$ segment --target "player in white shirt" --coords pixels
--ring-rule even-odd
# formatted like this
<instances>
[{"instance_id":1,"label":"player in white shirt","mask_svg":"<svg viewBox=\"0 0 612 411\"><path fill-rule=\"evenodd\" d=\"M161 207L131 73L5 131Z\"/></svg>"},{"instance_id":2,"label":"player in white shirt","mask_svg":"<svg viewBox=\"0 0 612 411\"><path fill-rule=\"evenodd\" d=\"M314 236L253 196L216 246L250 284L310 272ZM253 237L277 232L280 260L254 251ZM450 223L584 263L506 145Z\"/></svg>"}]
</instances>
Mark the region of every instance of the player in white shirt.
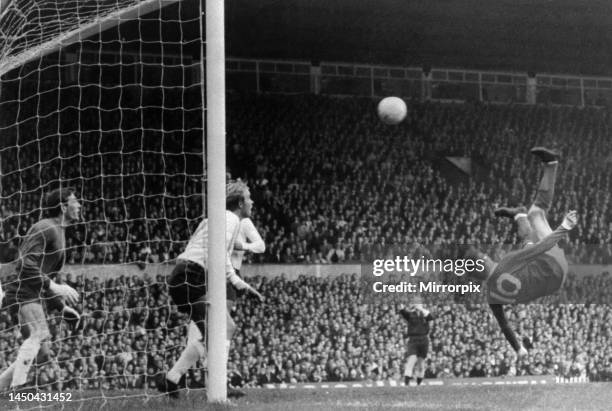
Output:
<instances>
[{"instance_id":1,"label":"player in white shirt","mask_svg":"<svg viewBox=\"0 0 612 411\"><path fill-rule=\"evenodd\" d=\"M189 315L189 324L187 344L177 361L165 376L161 375L156 385L160 391L168 393L172 398L177 398L179 386L185 374L200 358L204 358L206 352L203 339L206 331L206 276L208 253L208 220L204 219L191 237L184 252L178 256L176 265L168 279L169 294L179 311ZM226 193L226 271L227 279L236 289L248 291L263 301L263 297L247 283L237 276L230 260L230 255L233 249L239 230L241 219L250 217L253 204L248 186L244 182L237 181L228 183ZM228 313L228 339L235 326ZM229 339L226 343L226 362L229 348Z\"/></svg>"}]
</instances>

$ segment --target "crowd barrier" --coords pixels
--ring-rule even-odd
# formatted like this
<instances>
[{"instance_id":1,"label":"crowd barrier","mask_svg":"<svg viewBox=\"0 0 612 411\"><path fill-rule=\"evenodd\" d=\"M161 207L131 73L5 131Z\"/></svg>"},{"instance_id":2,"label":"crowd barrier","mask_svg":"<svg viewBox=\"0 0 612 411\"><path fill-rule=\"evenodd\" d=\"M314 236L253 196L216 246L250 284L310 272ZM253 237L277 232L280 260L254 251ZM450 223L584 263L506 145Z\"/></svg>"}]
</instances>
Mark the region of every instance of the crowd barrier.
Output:
<instances>
[{"instance_id":1,"label":"crowd barrier","mask_svg":"<svg viewBox=\"0 0 612 411\"><path fill-rule=\"evenodd\" d=\"M315 264L311 265L303 264L245 264L240 271L241 275L245 277L259 276L270 278L283 276L288 280L294 280L301 275L313 276L319 278L334 278L346 274L361 274L363 265L355 264ZM135 276L139 277L148 276L154 278L159 275L166 276L172 271L175 263L140 264L131 263L129 264L117 264L101 265L97 264L85 265L65 265L63 272L72 274L73 277L81 274L90 279L96 277L102 280L123 276ZM570 265L570 271L578 275L586 276L599 275L603 273L612 273L612 265ZM14 264L1 264L0 269L0 279L15 273Z\"/></svg>"}]
</instances>

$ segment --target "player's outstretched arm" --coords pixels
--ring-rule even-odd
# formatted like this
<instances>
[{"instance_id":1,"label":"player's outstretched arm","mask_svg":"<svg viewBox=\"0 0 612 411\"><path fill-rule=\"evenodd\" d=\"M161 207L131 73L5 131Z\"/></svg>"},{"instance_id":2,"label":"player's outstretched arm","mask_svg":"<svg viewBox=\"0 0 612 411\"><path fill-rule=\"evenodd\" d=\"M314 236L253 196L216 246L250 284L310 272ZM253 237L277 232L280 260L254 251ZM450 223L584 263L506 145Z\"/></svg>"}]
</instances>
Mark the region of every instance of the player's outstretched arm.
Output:
<instances>
[{"instance_id":1,"label":"player's outstretched arm","mask_svg":"<svg viewBox=\"0 0 612 411\"><path fill-rule=\"evenodd\" d=\"M71 304L77 304L79 296L78 292L67 284L59 284L52 280L49 280L49 290L52 294L63 297L65 301Z\"/></svg>"},{"instance_id":2,"label":"player's outstretched arm","mask_svg":"<svg viewBox=\"0 0 612 411\"><path fill-rule=\"evenodd\" d=\"M227 273L227 278L230 282L235 288L240 290L244 290L254 295L262 302L266 299L256 290L250 285L242 279L233 271Z\"/></svg>"}]
</instances>

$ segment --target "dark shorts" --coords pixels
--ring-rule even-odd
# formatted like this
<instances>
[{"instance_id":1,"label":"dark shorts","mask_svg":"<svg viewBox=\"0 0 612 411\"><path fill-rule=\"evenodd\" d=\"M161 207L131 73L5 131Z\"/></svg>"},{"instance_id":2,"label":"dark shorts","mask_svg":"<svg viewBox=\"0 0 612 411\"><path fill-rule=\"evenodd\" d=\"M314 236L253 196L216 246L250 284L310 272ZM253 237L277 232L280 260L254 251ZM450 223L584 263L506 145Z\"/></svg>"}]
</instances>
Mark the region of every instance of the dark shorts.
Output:
<instances>
[{"instance_id":1,"label":"dark shorts","mask_svg":"<svg viewBox=\"0 0 612 411\"><path fill-rule=\"evenodd\" d=\"M19 312L24 305L34 303L39 304L42 308L45 318L49 318L50 314L56 312L61 312L65 306L62 297L52 295L48 290L44 291L40 282L25 280L16 280L5 287L5 297L2 303L2 308L7 309L12 319L15 324L20 323ZM26 325L21 325L20 330L21 334L24 339L29 337L30 333L30 328Z\"/></svg>"},{"instance_id":2,"label":"dark shorts","mask_svg":"<svg viewBox=\"0 0 612 411\"><path fill-rule=\"evenodd\" d=\"M167 281L169 289L169 294L172 300L177 306L179 312L186 313L191 313L191 304L202 298L206 293L206 273L203 267L194 262L179 260L169 277Z\"/></svg>"},{"instance_id":3,"label":"dark shorts","mask_svg":"<svg viewBox=\"0 0 612 411\"><path fill-rule=\"evenodd\" d=\"M237 290L228 280L226 283L226 299L231 302L233 302L243 295L245 291L241 290ZM240 270L235 269L236 275L240 277Z\"/></svg>"},{"instance_id":4,"label":"dark shorts","mask_svg":"<svg viewBox=\"0 0 612 411\"><path fill-rule=\"evenodd\" d=\"M17 279L9 283L5 287L5 297L2 306L8 309L12 313L16 314L22 304L35 302L42 303L47 295L47 291L43 290L43 283L41 277L33 277L35 278Z\"/></svg>"},{"instance_id":5,"label":"dark shorts","mask_svg":"<svg viewBox=\"0 0 612 411\"><path fill-rule=\"evenodd\" d=\"M407 356L415 355L421 358L426 358L428 354L429 348L429 336L409 336L408 339Z\"/></svg>"}]
</instances>

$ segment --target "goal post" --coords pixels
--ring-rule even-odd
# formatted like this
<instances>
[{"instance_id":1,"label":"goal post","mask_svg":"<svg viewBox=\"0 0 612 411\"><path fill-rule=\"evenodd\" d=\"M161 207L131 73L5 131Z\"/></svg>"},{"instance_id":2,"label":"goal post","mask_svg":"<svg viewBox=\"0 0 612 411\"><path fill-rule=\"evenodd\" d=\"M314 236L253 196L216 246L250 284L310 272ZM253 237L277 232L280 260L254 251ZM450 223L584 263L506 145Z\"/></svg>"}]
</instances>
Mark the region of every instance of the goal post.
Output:
<instances>
[{"instance_id":1,"label":"goal post","mask_svg":"<svg viewBox=\"0 0 612 411\"><path fill-rule=\"evenodd\" d=\"M226 250L225 185L226 181L225 146L225 69L224 0L206 0L206 88L207 114L206 118L207 140L207 193L209 225L208 249L209 253L208 292L210 303L208 313L208 376L207 393L209 402L219 402L227 400L227 364L226 341L227 332L226 315L225 260Z\"/></svg>"}]
</instances>

